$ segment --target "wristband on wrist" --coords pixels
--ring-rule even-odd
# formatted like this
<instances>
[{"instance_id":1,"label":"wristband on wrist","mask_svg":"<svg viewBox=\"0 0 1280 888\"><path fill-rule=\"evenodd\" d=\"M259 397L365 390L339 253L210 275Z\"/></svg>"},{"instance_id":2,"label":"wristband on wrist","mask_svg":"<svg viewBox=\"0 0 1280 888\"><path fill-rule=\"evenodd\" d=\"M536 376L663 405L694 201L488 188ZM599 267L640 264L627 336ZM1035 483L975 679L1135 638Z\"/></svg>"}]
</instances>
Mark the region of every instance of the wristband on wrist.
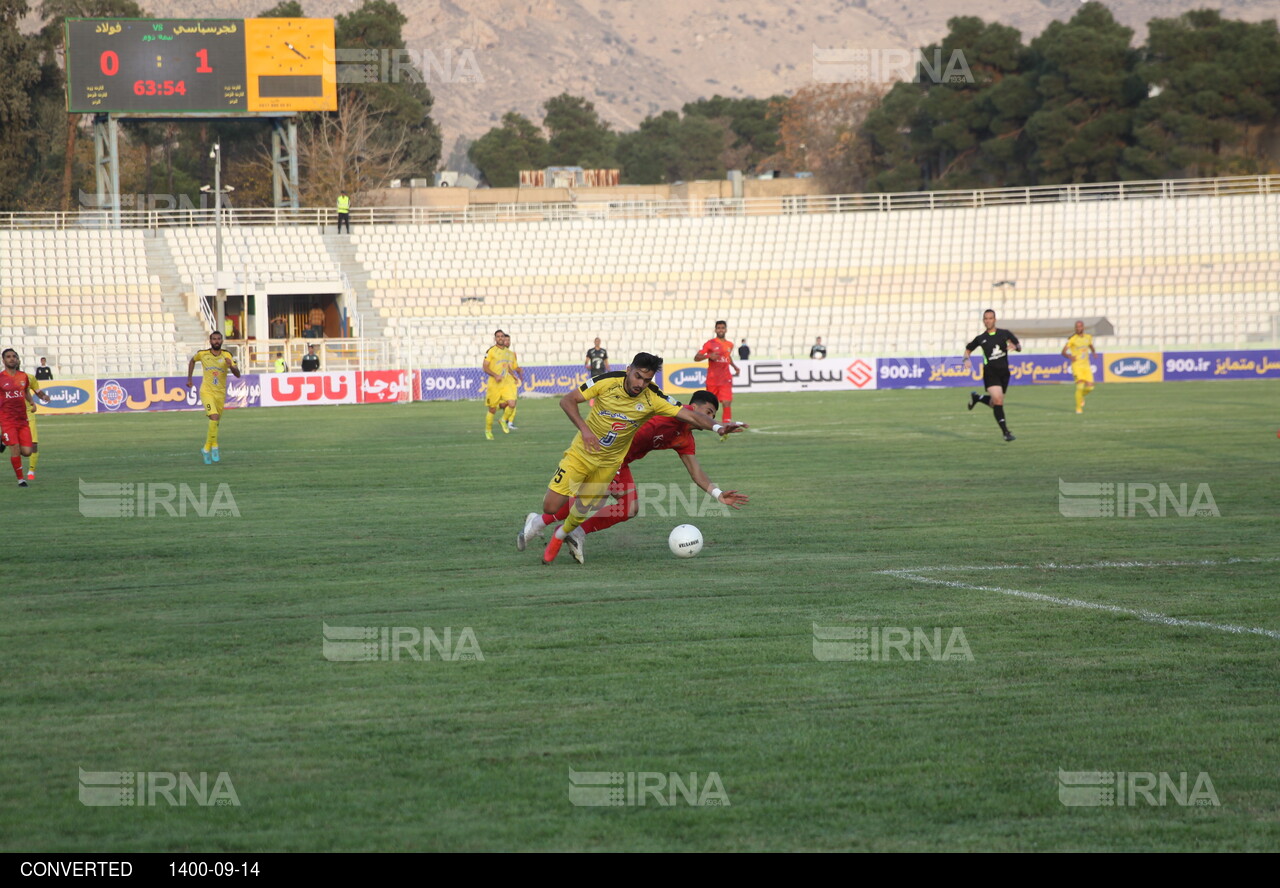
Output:
<instances>
[{"instance_id":1,"label":"wristband on wrist","mask_svg":"<svg viewBox=\"0 0 1280 888\"><path fill-rule=\"evenodd\" d=\"M713 485L709 493L711 497L718 500L723 492L720 488Z\"/></svg>"},{"instance_id":2,"label":"wristband on wrist","mask_svg":"<svg viewBox=\"0 0 1280 888\"><path fill-rule=\"evenodd\" d=\"M724 427L721 423L714 423L712 430L719 434Z\"/></svg>"}]
</instances>

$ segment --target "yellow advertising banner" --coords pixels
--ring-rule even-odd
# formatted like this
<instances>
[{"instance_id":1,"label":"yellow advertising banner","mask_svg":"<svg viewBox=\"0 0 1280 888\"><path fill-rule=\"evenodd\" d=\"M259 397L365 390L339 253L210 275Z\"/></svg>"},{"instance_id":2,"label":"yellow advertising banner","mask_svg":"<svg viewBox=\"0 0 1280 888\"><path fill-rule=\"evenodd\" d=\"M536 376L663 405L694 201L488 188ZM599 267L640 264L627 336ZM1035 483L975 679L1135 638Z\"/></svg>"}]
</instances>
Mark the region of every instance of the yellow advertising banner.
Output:
<instances>
[{"instance_id":1,"label":"yellow advertising banner","mask_svg":"<svg viewBox=\"0 0 1280 888\"><path fill-rule=\"evenodd\" d=\"M95 413L97 409L95 379L73 379L48 381L40 383L40 390L48 393L51 400L47 403L38 400L36 415L88 413Z\"/></svg>"},{"instance_id":2,"label":"yellow advertising banner","mask_svg":"<svg viewBox=\"0 0 1280 888\"><path fill-rule=\"evenodd\" d=\"M1163 382L1163 352L1131 353L1116 353L1106 352L1104 356L1104 383L1121 382Z\"/></svg>"}]
</instances>

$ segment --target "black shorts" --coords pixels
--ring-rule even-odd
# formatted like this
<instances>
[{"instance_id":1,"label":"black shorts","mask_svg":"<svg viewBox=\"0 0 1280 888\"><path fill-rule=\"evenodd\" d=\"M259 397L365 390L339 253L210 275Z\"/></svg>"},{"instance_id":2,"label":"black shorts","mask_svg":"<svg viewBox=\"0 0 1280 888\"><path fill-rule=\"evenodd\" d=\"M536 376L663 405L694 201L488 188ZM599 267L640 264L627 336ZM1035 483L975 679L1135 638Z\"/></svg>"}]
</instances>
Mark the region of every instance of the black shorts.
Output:
<instances>
[{"instance_id":1,"label":"black shorts","mask_svg":"<svg viewBox=\"0 0 1280 888\"><path fill-rule=\"evenodd\" d=\"M1007 366L1002 368L998 368L984 367L983 376L984 389L993 386L1000 386L1004 391L1008 391L1010 380L1010 372Z\"/></svg>"}]
</instances>

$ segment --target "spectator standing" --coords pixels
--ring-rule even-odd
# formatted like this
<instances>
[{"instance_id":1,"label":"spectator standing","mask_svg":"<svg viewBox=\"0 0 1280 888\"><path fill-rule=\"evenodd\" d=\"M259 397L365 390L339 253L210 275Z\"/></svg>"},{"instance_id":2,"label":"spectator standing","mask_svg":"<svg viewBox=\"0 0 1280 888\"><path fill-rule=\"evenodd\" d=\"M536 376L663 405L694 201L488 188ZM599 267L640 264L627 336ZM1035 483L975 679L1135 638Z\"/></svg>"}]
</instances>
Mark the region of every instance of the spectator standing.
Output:
<instances>
[{"instance_id":1,"label":"spectator standing","mask_svg":"<svg viewBox=\"0 0 1280 888\"><path fill-rule=\"evenodd\" d=\"M47 363L47 358L41 356L40 365L36 368L35 375L35 379L39 381L53 381L52 368Z\"/></svg>"},{"instance_id":2,"label":"spectator standing","mask_svg":"<svg viewBox=\"0 0 1280 888\"><path fill-rule=\"evenodd\" d=\"M320 359L316 352L316 345L309 345L307 354L302 358L301 365L301 369L305 372L314 372L319 370L320 364Z\"/></svg>"},{"instance_id":3,"label":"spectator standing","mask_svg":"<svg viewBox=\"0 0 1280 888\"><path fill-rule=\"evenodd\" d=\"M821 337L817 337L814 344L811 348L809 359L825 359L827 355L827 349L822 343Z\"/></svg>"},{"instance_id":4,"label":"spectator standing","mask_svg":"<svg viewBox=\"0 0 1280 888\"><path fill-rule=\"evenodd\" d=\"M344 224L349 235L350 233L350 199L345 190L342 190L337 200L337 232L341 234Z\"/></svg>"},{"instance_id":5,"label":"spectator standing","mask_svg":"<svg viewBox=\"0 0 1280 888\"><path fill-rule=\"evenodd\" d=\"M742 339L738 348L738 355L740 360L745 361L750 359L751 350L745 338Z\"/></svg>"},{"instance_id":6,"label":"spectator standing","mask_svg":"<svg viewBox=\"0 0 1280 888\"><path fill-rule=\"evenodd\" d=\"M325 311L317 305L309 311L309 321L308 336L312 338L324 338L325 334Z\"/></svg>"}]
</instances>

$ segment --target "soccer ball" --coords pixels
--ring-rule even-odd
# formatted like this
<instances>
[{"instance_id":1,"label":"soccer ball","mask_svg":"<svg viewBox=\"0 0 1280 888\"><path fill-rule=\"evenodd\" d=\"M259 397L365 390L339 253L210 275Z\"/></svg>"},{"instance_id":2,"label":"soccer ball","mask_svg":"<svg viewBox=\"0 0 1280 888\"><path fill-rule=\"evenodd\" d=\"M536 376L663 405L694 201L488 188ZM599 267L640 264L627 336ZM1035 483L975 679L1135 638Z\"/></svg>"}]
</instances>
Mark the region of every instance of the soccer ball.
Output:
<instances>
[{"instance_id":1,"label":"soccer ball","mask_svg":"<svg viewBox=\"0 0 1280 888\"><path fill-rule=\"evenodd\" d=\"M703 546L703 537L699 529L692 525L684 524L673 529L669 536L668 542L671 550L676 556L685 558L692 557L699 553Z\"/></svg>"}]
</instances>

